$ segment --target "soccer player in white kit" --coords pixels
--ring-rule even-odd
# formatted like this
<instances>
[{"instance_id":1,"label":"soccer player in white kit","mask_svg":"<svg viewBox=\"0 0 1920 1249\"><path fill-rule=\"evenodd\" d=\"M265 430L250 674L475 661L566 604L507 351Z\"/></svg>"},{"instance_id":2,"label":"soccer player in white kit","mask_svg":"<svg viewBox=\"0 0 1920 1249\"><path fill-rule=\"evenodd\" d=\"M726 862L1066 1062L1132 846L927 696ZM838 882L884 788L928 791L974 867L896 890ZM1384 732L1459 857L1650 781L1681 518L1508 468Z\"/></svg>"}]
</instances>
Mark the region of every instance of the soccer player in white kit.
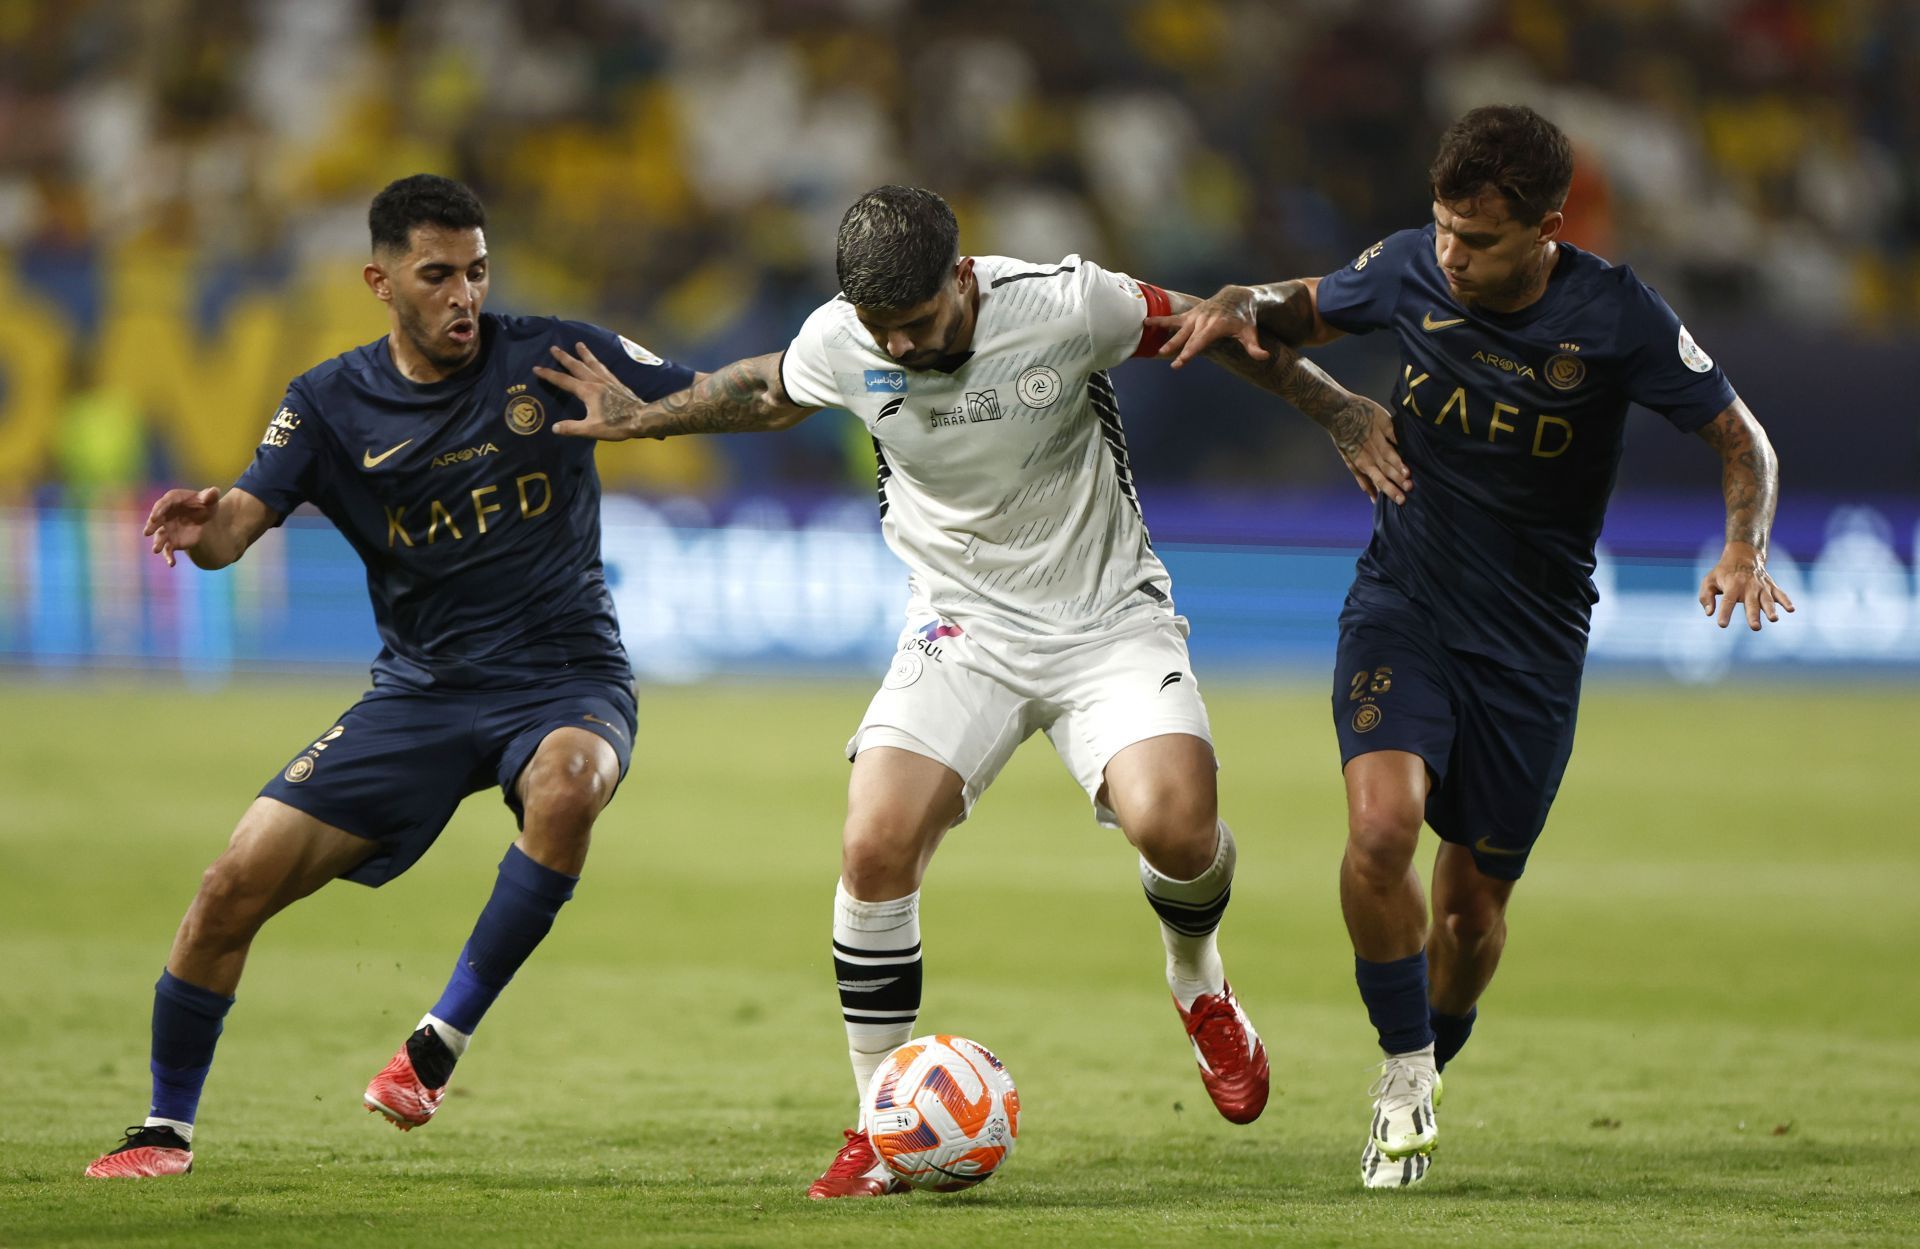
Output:
<instances>
[{"instance_id":1,"label":"soccer player in white kit","mask_svg":"<svg viewBox=\"0 0 1920 1249\"><path fill-rule=\"evenodd\" d=\"M956 219L935 193L891 185L865 194L842 219L836 259L843 293L811 315L785 352L736 362L651 405L636 399L584 349L539 374L584 399L589 416L555 430L605 439L787 428L820 408L846 408L867 426L875 443L883 536L910 569L908 620L891 665L846 751L853 763L833 923L833 953L857 1092L891 1050L912 1036L921 996L920 883L938 842L966 816L1022 741L1041 730L1091 799L1099 822L1120 828L1140 854L1140 879L1161 923L1168 983L1215 1107L1233 1123L1251 1123L1268 1101L1268 1056L1225 977L1215 939L1235 869L1235 839L1219 817L1211 734L1165 567L1153 552L1135 494L1109 368L1137 355L1152 356L1165 339L1144 320L1198 303L1072 256L1052 265L959 254ZM1395 490L1386 414L1278 346L1271 360L1237 364L1330 428L1361 484ZM858 1122L809 1197L879 1196L900 1191Z\"/></svg>"}]
</instances>

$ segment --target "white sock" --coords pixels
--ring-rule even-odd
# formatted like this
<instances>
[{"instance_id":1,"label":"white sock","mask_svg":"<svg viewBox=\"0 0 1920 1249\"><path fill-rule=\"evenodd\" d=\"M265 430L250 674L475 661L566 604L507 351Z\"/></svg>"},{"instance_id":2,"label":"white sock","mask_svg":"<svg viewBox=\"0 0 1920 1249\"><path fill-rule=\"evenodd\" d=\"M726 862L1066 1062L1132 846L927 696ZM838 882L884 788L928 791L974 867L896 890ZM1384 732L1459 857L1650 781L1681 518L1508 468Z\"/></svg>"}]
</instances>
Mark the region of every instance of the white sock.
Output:
<instances>
[{"instance_id":1,"label":"white sock","mask_svg":"<svg viewBox=\"0 0 1920 1249\"><path fill-rule=\"evenodd\" d=\"M456 1060L463 1057L471 1041L471 1034L459 1030L429 1012L422 1019L415 1029L431 1026L436 1037L449 1048Z\"/></svg>"},{"instance_id":2,"label":"white sock","mask_svg":"<svg viewBox=\"0 0 1920 1249\"><path fill-rule=\"evenodd\" d=\"M148 1116L143 1126L150 1127L165 1127L173 1129L186 1143L191 1144L194 1128L192 1123L152 1116Z\"/></svg>"},{"instance_id":3,"label":"white sock","mask_svg":"<svg viewBox=\"0 0 1920 1249\"><path fill-rule=\"evenodd\" d=\"M834 962L858 1104L862 1105L860 1128L864 1128L864 1102L867 1085L888 1054L912 1037L921 997L921 946L917 891L899 899L871 902L853 898L841 881L836 887L833 933Z\"/></svg>"},{"instance_id":4,"label":"white sock","mask_svg":"<svg viewBox=\"0 0 1920 1249\"><path fill-rule=\"evenodd\" d=\"M1229 827L1220 821L1215 856L1206 870L1192 880L1178 881L1161 874L1142 857L1139 862L1142 885L1161 922L1160 927L1166 954L1166 982L1182 1009L1190 1009L1198 996L1221 994L1226 980L1217 944L1217 929L1228 900L1238 852Z\"/></svg>"}]
</instances>

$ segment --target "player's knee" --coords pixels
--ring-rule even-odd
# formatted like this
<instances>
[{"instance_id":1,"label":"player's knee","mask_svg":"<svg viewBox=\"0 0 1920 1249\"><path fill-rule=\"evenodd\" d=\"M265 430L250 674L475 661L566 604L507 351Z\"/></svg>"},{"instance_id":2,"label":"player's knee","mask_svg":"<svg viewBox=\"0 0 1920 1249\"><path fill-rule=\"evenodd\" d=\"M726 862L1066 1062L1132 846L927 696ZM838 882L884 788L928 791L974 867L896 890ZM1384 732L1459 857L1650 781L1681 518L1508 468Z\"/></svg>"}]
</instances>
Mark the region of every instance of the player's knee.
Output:
<instances>
[{"instance_id":1,"label":"player's knee","mask_svg":"<svg viewBox=\"0 0 1920 1249\"><path fill-rule=\"evenodd\" d=\"M528 767L522 786L526 825L538 828L545 837L563 839L585 839L609 795L610 784L590 754L581 748L542 751Z\"/></svg>"},{"instance_id":2,"label":"player's knee","mask_svg":"<svg viewBox=\"0 0 1920 1249\"><path fill-rule=\"evenodd\" d=\"M1203 783L1186 776L1132 778L1124 791L1109 791L1108 800L1132 844L1156 870L1175 879L1190 879L1205 871L1214 858L1218 843L1217 793L1209 775Z\"/></svg>"},{"instance_id":3,"label":"player's knee","mask_svg":"<svg viewBox=\"0 0 1920 1249\"><path fill-rule=\"evenodd\" d=\"M1412 803L1387 799L1357 801L1350 808L1346 860L1362 878L1384 885L1396 883L1404 877L1411 864L1418 842L1423 813Z\"/></svg>"},{"instance_id":4,"label":"player's knee","mask_svg":"<svg viewBox=\"0 0 1920 1249\"><path fill-rule=\"evenodd\" d=\"M233 855L223 855L205 870L186 922L189 935L196 943L221 945L250 940L271 913L273 882L264 881Z\"/></svg>"},{"instance_id":5,"label":"player's knee","mask_svg":"<svg viewBox=\"0 0 1920 1249\"><path fill-rule=\"evenodd\" d=\"M1476 947L1504 932L1505 920L1505 907L1498 899L1484 896L1476 896L1468 898L1449 900L1439 917L1448 934L1461 947Z\"/></svg>"},{"instance_id":6,"label":"player's knee","mask_svg":"<svg viewBox=\"0 0 1920 1249\"><path fill-rule=\"evenodd\" d=\"M921 868L920 839L896 822L874 817L849 819L843 836L842 855L842 879L850 893L856 898L867 901L883 901L910 893L918 887Z\"/></svg>"},{"instance_id":7,"label":"player's knee","mask_svg":"<svg viewBox=\"0 0 1920 1249\"><path fill-rule=\"evenodd\" d=\"M1126 826L1130 840L1145 859L1160 873L1177 880L1193 879L1207 870L1215 858L1218 848L1218 812L1212 802L1194 802L1155 810L1145 819L1137 819Z\"/></svg>"}]
</instances>

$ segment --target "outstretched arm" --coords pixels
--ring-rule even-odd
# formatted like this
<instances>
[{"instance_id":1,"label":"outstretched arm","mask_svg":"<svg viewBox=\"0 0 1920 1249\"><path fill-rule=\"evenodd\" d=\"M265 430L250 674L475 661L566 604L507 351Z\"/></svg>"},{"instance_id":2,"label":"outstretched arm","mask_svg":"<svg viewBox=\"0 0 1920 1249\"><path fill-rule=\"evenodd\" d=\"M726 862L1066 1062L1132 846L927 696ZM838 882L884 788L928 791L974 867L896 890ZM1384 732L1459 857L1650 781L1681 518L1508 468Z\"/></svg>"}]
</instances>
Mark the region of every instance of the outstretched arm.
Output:
<instances>
[{"instance_id":1,"label":"outstretched arm","mask_svg":"<svg viewBox=\"0 0 1920 1249\"><path fill-rule=\"evenodd\" d=\"M280 516L246 490L232 489L223 494L217 487L198 490L170 489L154 504L143 533L153 539L151 550L164 558L170 567L176 565L175 551L184 551L197 567L216 570L237 561L258 537L278 521Z\"/></svg>"},{"instance_id":2,"label":"outstretched arm","mask_svg":"<svg viewBox=\"0 0 1920 1249\"><path fill-rule=\"evenodd\" d=\"M1762 613L1768 621L1778 622L1776 604L1791 613L1795 607L1764 570L1767 545L1778 496L1778 461L1763 428L1741 399L1735 398L1732 404L1698 432L1722 457L1722 486L1726 509L1725 547L1718 563L1703 579L1699 600L1707 614L1714 615L1717 596L1725 595L1718 612L1718 626L1727 628L1738 603L1744 605L1749 628L1758 632L1762 627Z\"/></svg>"},{"instance_id":3,"label":"outstretched arm","mask_svg":"<svg viewBox=\"0 0 1920 1249\"><path fill-rule=\"evenodd\" d=\"M1342 336L1342 332L1326 324L1318 315L1316 295L1319 278L1301 278L1254 286L1228 285L1206 300L1196 300L1186 309L1176 306L1169 315L1149 319L1148 325L1173 331L1157 354L1172 357L1172 367L1179 368L1221 339L1234 339L1252 359L1265 359L1266 352L1261 339L1270 337L1291 348L1320 345Z\"/></svg>"},{"instance_id":4,"label":"outstretched arm","mask_svg":"<svg viewBox=\"0 0 1920 1249\"><path fill-rule=\"evenodd\" d=\"M1405 503L1405 492L1412 487L1411 475L1398 454L1390 414L1380 405L1347 389L1268 330L1248 324L1247 337L1223 332L1211 335L1197 351L1256 386L1277 394L1326 430L1357 483L1371 500L1383 492L1396 503ZM1171 316L1152 320L1169 323L1202 312L1212 303L1170 290Z\"/></svg>"},{"instance_id":5,"label":"outstretched arm","mask_svg":"<svg viewBox=\"0 0 1920 1249\"><path fill-rule=\"evenodd\" d=\"M649 404L616 378L582 343L576 343L577 357L556 346L550 350L561 369L536 366L534 372L547 382L580 398L587 408L584 419L556 422L555 433L613 441L641 438L664 438L683 434L775 430L791 427L818 409L794 404L787 396L779 378L779 353L740 360L710 374L697 374L692 385Z\"/></svg>"}]
</instances>

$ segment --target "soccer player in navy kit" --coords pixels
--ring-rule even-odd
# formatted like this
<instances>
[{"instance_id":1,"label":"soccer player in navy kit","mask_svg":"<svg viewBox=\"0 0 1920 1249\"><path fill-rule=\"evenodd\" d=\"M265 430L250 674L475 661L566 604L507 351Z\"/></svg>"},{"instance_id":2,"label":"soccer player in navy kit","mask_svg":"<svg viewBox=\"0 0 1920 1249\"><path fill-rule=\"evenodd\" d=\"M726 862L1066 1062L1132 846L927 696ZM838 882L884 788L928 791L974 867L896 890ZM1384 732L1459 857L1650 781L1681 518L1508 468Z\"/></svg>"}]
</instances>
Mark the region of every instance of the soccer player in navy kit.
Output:
<instances>
[{"instance_id":1,"label":"soccer player in navy kit","mask_svg":"<svg viewBox=\"0 0 1920 1249\"><path fill-rule=\"evenodd\" d=\"M554 346L593 351L634 391L653 398L686 388L698 376L598 327L546 318L482 315L489 273L482 206L464 185L424 173L392 183L374 199L369 214L373 252L363 278L387 308L390 334L295 378L248 468L229 491L170 489L154 506L146 531L170 566L181 551L203 569L227 566L304 501L330 518L364 561L382 649L373 666L373 688L268 781L201 882L155 990L150 1115L86 1170L89 1176L159 1176L189 1171L196 1105L253 936L270 916L337 877L376 887L406 871L431 844L465 795L498 783L521 828L442 995L364 1097L405 1131L431 1118L482 1014L546 933L579 879L593 824L627 768L637 719L629 666L602 571L599 544L600 491L591 442L554 436L552 424L578 411L578 402L531 373Z\"/></svg>"},{"instance_id":2,"label":"soccer player in navy kit","mask_svg":"<svg viewBox=\"0 0 1920 1249\"><path fill-rule=\"evenodd\" d=\"M1433 224L1388 236L1331 276L1224 290L1180 318L1165 351L1181 363L1221 337L1260 355L1255 326L1296 347L1387 328L1397 336L1404 366L1393 399L1397 444L1409 473L1400 504L1377 500L1374 532L1342 611L1333 703L1350 814L1340 899L1356 955L1356 981L1385 1053L1361 1175L1367 1187L1403 1187L1424 1179L1435 1139L1440 1070L1465 1044L1505 943L1505 906L1542 828L1571 752L1593 588L1594 548L1619 461L1629 400L1646 406L1720 451L1727 522L1725 550L1700 587L1700 603L1724 628L1738 609L1754 631L1792 605L1764 571L1778 466L1762 427L1666 303L1632 273L1559 240L1573 157L1564 134L1529 108L1493 106L1471 110L1448 130L1430 171ZM1431 927L1413 859L1423 818L1442 839L1433 870Z\"/></svg>"}]
</instances>

